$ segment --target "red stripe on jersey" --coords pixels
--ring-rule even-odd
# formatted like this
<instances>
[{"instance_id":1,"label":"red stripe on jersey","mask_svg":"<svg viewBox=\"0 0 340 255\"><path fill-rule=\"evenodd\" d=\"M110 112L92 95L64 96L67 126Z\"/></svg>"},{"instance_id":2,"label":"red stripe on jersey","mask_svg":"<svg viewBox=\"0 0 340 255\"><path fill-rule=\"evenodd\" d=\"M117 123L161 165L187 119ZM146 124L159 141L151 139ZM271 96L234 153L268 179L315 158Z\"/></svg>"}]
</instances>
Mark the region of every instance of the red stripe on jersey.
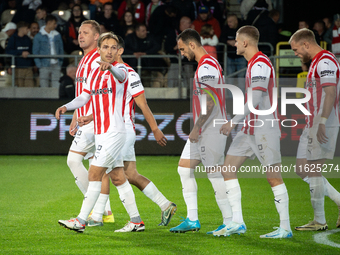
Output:
<instances>
[{"instance_id":1,"label":"red stripe on jersey","mask_svg":"<svg viewBox=\"0 0 340 255\"><path fill-rule=\"evenodd\" d=\"M95 48L83 57L80 62L77 69L76 74L76 95L74 96L78 97L82 92L87 79L90 73L92 64L100 55L97 51L97 49ZM86 105L76 110L77 118L87 115L89 110L91 107L91 99Z\"/></svg>"},{"instance_id":2,"label":"red stripe on jersey","mask_svg":"<svg viewBox=\"0 0 340 255\"><path fill-rule=\"evenodd\" d=\"M268 91L264 88L262 87L254 87L253 90L260 90L264 92Z\"/></svg>"}]
</instances>

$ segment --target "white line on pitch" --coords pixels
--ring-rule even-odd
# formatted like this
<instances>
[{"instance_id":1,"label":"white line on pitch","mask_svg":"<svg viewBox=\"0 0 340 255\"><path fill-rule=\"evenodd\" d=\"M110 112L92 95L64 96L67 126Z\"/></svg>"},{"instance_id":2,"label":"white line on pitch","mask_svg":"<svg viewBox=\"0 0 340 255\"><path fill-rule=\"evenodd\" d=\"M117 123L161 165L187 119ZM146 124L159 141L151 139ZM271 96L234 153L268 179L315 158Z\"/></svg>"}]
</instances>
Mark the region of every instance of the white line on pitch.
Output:
<instances>
[{"instance_id":1,"label":"white line on pitch","mask_svg":"<svg viewBox=\"0 0 340 255\"><path fill-rule=\"evenodd\" d=\"M331 230L320 233L314 235L314 240L317 244L318 243L334 247L339 248L340 248L340 244L336 243L332 241L328 240L328 235L330 235L336 233L340 231L340 229L333 229L335 230Z\"/></svg>"}]
</instances>

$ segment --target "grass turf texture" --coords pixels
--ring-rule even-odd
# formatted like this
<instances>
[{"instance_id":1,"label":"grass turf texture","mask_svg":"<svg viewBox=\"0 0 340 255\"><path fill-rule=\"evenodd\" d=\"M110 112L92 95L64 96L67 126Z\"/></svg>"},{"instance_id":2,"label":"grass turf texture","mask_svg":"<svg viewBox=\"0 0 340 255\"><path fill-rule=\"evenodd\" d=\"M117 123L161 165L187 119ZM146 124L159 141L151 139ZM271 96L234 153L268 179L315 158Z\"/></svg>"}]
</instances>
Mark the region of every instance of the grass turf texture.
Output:
<instances>
[{"instance_id":1,"label":"grass turf texture","mask_svg":"<svg viewBox=\"0 0 340 255\"><path fill-rule=\"evenodd\" d=\"M315 243L313 239L314 232L301 232L293 231L293 238L280 240L260 239L259 235L271 232L272 228L279 225L279 218L274 205L272 192L265 178L241 178L243 214L248 230L243 236L233 235L229 237L214 237L205 233L214 229L221 224L222 218L214 197L214 193L208 178L197 178L198 188L199 217L202 227L200 231L181 234L170 233L169 229L179 224L180 216L186 217L186 208L182 195L180 179L177 173L177 164L179 157L144 156L136 158L139 172L152 180L163 194L178 205L178 211L167 227L158 227L161 213L159 208L141 192L134 187L138 208L147 230L140 233L113 233L114 230L123 227L128 220L128 216L118 196L116 189L111 185L110 199L116 222L95 228L88 228L81 234L63 228L56 222L60 219L67 219L78 215L82 202L82 195L75 184L73 177L66 164L66 156L0 156L0 222L0 254L223 254L339 254L340 249ZM285 182L289 193L291 227L305 224L311 220L313 215L310 199L308 185L298 178L286 178ZM338 213L337 206L327 197L325 201L326 218L330 229L334 229ZM328 179L335 188L340 189L340 179ZM340 243L339 232L328 237L334 242ZM295 159L286 157L282 159L285 164L294 163ZM332 163L340 165L340 159L336 158ZM259 164L255 161L246 161L247 164Z\"/></svg>"}]
</instances>

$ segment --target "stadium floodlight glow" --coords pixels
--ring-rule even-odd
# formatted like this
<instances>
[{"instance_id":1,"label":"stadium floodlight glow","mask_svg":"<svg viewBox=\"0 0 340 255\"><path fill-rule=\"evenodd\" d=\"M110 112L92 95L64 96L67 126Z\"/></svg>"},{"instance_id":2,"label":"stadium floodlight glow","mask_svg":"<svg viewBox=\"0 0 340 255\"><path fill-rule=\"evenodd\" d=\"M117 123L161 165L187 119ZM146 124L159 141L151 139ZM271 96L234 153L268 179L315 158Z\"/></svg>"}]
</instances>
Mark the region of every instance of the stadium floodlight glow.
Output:
<instances>
[{"instance_id":1,"label":"stadium floodlight glow","mask_svg":"<svg viewBox=\"0 0 340 255\"><path fill-rule=\"evenodd\" d=\"M59 11L59 16L63 16L64 14L64 12L63 11Z\"/></svg>"},{"instance_id":2,"label":"stadium floodlight glow","mask_svg":"<svg viewBox=\"0 0 340 255\"><path fill-rule=\"evenodd\" d=\"M12 15L14 15L16 12L16 10L11 10L10 13Z\"/></svg>"},{"instance_id":3,"label":"stadium floodlight glow","mask_svg":"<svg viewBox=\"0 0 340 255\"><path fill-rule=\"evenodd\" d=\"M5 71L0 71L0 75L3 76L5 76Z\"/></svg>"}]
</instances>

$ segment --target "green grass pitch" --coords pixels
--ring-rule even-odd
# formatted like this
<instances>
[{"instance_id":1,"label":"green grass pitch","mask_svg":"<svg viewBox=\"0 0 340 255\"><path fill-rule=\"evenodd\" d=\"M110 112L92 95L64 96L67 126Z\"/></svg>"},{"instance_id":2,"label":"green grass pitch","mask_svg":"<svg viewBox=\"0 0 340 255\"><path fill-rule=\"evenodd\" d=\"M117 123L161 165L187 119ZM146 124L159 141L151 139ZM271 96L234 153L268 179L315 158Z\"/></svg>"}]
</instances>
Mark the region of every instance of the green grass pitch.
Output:
<instances>
[{"instance_id":1,"label":"green grass pitch","mask_svg":"<svg viewBox=\"0 0 340 255\"><path fill-rule=\"evenodd\" d=\"M0 156L0 254L162 254L340 254L340 249L315 242L313 237L315 232L293 232L293 238L280 240L260 239L259 235L272 231L272 228L279 225L279 218L275 208L272 191L265 178L240 178L244 219L248 229L244 235L217 238L205 233L214 229L222 223L221 214L215 201L213 190L207 178L197 178L198 188L199 217L202 227L200 231L181 234L170 233L169 229L179 224L181 216L186 217L186 208L182 195L180 179L177 172L178 157L170 156L137 156L137 165L139 172L152 180L163 194L178 205L178 211L167 227L158 227L161 213L159 207L146 197L138 189L134 188L138 208L147 230L140 233L114 233L114 230L124 226L129 218L119 198L115 187L111 185L110 201L115 218L115 223L96 228L88 228L81 234L63 228L56 222L60 219L67 219L75 216L79 213L82 202L82 195L75 183L72 175L66 164L66 156ZM285 178L290 200L290 217L292 227L308 223L313 217L308 185L298 178ZM338 214L338 207L326 196L325 203L326 218L330 229L334 229ZM328 240L340 245L340 232L328 235ZM330 177L329 182L340 191L340 179ZM283 157L283 164L295 163L293 157ZM335 158L332 163L340 165L340 158ZM250 165L259 163L255 161L245 161Z\"/></svg>"}]
</instances>

